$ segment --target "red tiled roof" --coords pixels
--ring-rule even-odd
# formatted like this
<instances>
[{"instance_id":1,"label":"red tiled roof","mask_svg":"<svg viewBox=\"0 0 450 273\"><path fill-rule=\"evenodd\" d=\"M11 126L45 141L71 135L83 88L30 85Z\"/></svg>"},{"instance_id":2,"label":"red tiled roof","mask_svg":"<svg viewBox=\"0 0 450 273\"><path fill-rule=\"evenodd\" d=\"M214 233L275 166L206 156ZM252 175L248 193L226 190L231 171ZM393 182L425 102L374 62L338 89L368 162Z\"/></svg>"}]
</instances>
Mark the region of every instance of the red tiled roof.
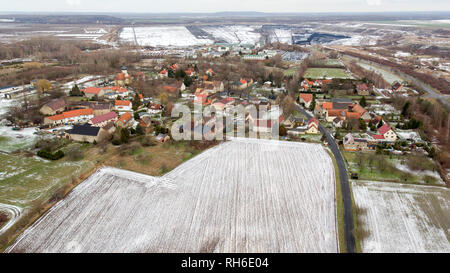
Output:
<instances>
[{"instance_id":1,"label":"red tiled roof","mask_svg":"<svg viewBox=\"0 0 450 273\"><path fill-rule=\"evenodd\" d=\"M98 94L99 93L101 89L97 87L89 87L83 90L84 93L94 94Z\"/></svg>"},{"instance_id":2,"label":"red tiled roof","mask_svg":"<svg viewBox=\"0 0 450 273\"><path fill-rule=\"evenodd\" d=\"M357 89L362 90L368 90L369 89L367 85L364 83L357 85Z\"/></svg>"},{"instance_id":3,"label":"red tiled roof","mask_svg":"<svg viewBox=\"0 0 450 273\"><path fill-rule=\"evenodd\" d=\"M322 106L322 108L327 109L332 109L333 107L333 106L332 102L324 102Z\"/></svg>"},{"instance_id":4,"label":"red tiled roof","mask_svg":"<svg viewBox=\"0 0 450 273\"><path fill-rule=\"evenodd\" d=\"M172 93L173 93L178 89L174 86L168 85L164 85L163 88L165 91Z\"/></svg>"},{"instance_id":5,"label":"red tiled roof","mask_svg":"<svg viewBox=\"0 0 450 273\"><path fill-rule=\"evenodd\" d=\"M308 121L308 126L309 128L311 124L315 125L317 129L319 124L318 120L313 117Z\"/></svg>"},{"instance_id":6,"label":"red tiled roof","mask_svg":"<svg viewBox=\"0 0 450 273\"><path fill-rule=\"evenodd\" d=\"M366 111L361 105L357 104L355 104L352 109L352 111L361 114L359 115L363 115Z\"/></svg>"},{"instance_id":7,"label":"red tiled roof","mask_svg":"<svg viewBox=\"0 0 450 273\"><path fill-rule=\"evenodd\" d=\"M385 124L384 124L379 128L378 129L379 134L382 135L383 135L390 130L392 129L387 124L386 122Z\"/></svg>"},{"instance_id":8,"label":"red tiled roof","mask_svg":"<svg viewBox=\"0 0 450 273\"><path fill-rule=\"evenodd\" d=\"M313 86L313 82L308 80L309 79L305 79L305 80L307 83L307 84L311 86L312 84Z\"/></svg>"},{"instance_id":9,"label":"red tiled roof","mask_svg":"<svg viewBox=\"0 0 450 273\"><path fill-rule=\"evenodd\" d=\"M157 104L151 103L149 106L150 109L154 110L158 110L162 109L162 106L159 104Z\"/></svg>"},{"instance_id":10,"label":"red tiled roof","mask_svg":"<svg viewBox=\"0 0 450 273\"><path fill-rule=\"evenodd\" d=\"M382 135L373 135L371 136L375 139L384 139L384 136Z\"/></svg>"},{"instance_id":11,"label":"red tiled roof","mask_svg":"<svg viewBox=\"0 0 450 273\"><path fill-rule=\"evenodd\" d=\"M349 119L358 119L360 118L360 114L356 112L351 112L345 111L346 117Z\"/></svg>"},{"instance_id":12,"label":"red tiled roof","mask_svg":"<svg viewBox=\"0 0 450 273\"><path fill-rule=\"evenodd\" d=\"M54 121L55 121L69 118L86 115L93 115L93 109L89 108L85 109L80 109L63 112L62 114L51 116L47 118Z\"/></svg>"},{"instance_id":13,"label":"red tiled roof","mask_svg":"<svg viewBox=\"0 0 450 273\"><path fill-rule=\"evenodd\" d=\"M313 95L311 94L305 94L301 93L300 96L300 98L304 100L306 102L312 101L313 97Z\"/></svg>"},{"instance_id":14,"label":"red tiled roof","mask_svg":"<svg viewBox=\"0 0 450 273\"><path fill-rule=\"evenodd\" d=\"M131 121L132 116L131 113L128 112L123 114L119 117L118 121L120 121L124 124L128 122L130 119Z\"/></svg>"},{"instance_id":15,"label":"red tiled roof","mask_svg":"<svg viewBox=\"0 0 450 273\"><path fill-rule=\"evenodd\" d=\"M211 101L207 99L208 95L209 94L202 93L198 93L196 94L195 95L195 102L200 103L204 104L202 105L206 105L210 104Z\"/></svg>"},{"instance_id":16,"label":"red tiled roof","mask_svg":"<svg viewBox=\"0 0 450 273\"><path fill-rule=\"evenodd\" d=\"M115 106L130 106L130 103L132 102L125 100L115 100Z\"/></svg>"},{"instance_id":17,"label":"red tiled roof","mask_svg":"<svg viewBox=\"0 0 450 273\"><path fill-rule=\"evenodd\" d=\"M91 121L93 125L116 118L118 115L114 112L111 112L101 115L95 117L90 120Z\"/></svg>"},{"instance_id":18,"label":"red tiled roof","mask_svg":"<svg viewBox=\"0 0 450 273\"><path fill-rule=\"evenodd\" d=\"M118 73L115 79L118 80L124 80L125 78L125 74L123 73Z\"/></svg>"},{"instance_id":19,"label":"red tiled roof","mask_svg":"<svg viewBox=\"0 0 450 273\"><path fill-rule=\"evenodd\" d=\"M340 116L338 117L342 116L342 112L343 112L342 110L330 109L328 111L328 116Z\"/></svg>"}]
</instances>

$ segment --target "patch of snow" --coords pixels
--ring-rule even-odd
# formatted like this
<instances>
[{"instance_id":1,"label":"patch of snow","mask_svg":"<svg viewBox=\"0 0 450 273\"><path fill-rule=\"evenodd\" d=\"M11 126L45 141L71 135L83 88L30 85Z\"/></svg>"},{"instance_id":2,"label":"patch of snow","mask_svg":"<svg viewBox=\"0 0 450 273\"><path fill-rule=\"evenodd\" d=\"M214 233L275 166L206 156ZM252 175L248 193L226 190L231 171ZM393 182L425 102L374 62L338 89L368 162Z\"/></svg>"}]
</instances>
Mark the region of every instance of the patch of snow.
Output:
<instances>
[{"instance_id":1,"label":"patch of snow","mask_svg":"<svg viewBox=\"0 0 450 273\"><path fill-rule=\"evenodd\" d=\"M442 179L438 172L436 171L427 170L423 171L417 171L409 169L409 167L405 165L398 163L394 165L397 169L401 171L410 173L414 175L421 176L425 176L427 175L436 178L439 184L444 185L445 185L445 183Z\"/></svg>"},{"instance_id":2,"label":"patch of snow","mask_svg":"<svg viewBox=\"0 0 450 273\"><path fill-rule=\"evenodd\" d=\"M222 40L228 43L237 44L255 44L259 41L261 37L260 33L256 32L257 27L255 26L233 25L228 26L203 27L202 30L208 33L218 40Z\"/></svg>"},{"instance_id":3,"label":"patch of snow","mask_svg":"<svg viewBox=\"0 0 450 273\"><path fill-rule=\"evenodd\" d=\"M356 205L361 212L359 216L362 220L362 228L368 230L368 236L361 240L362 252L385 253L442 252L446 253L450 252L450 244L448 238L448 227L443 217L450 214L450 190L446 188L381 182L361 181L352 181L352 188Z\"/></svg>"},{"instance_id":4,"label":"patch of snow","mask_svg":"<svg viewBox=\"0 0 450 273\"><path fill-rule=\"evenodd\" d=\"M186 27L182 26L169 26L165 27L125 27L120 34L120 39L134 44L136 42L142 46L151 46L155 47L162 46L184 47L197 45L201 45L212 44L214 41L207 39L199 39L194 36Z\"/></svg>"},{"instance_id":5,"label":"patch of snow","mask_svg":"<svg viewBox=\"0 0 450 273\"><path fill-rule=\"evenodd\" d=\"M393 55L396 57L407 57L411 56L411 53L407 52L398 51Z\"/></svg>"},{"instance_id":6,"label":"patch of snow","mask_svg":"<svg viewBox=\"0 0 450 273\"><path fill-rule=\"evenodd\" d=\"M185 252L338 252L336 220L334 168L330 157L320 145L266 140L233 139L208 150L181 165L162 177L154 177L113 168L102 168L77 187L63 200L58 203L21 235L6 252L24 251L29 252Z\"/></svg>"}]
</instances>

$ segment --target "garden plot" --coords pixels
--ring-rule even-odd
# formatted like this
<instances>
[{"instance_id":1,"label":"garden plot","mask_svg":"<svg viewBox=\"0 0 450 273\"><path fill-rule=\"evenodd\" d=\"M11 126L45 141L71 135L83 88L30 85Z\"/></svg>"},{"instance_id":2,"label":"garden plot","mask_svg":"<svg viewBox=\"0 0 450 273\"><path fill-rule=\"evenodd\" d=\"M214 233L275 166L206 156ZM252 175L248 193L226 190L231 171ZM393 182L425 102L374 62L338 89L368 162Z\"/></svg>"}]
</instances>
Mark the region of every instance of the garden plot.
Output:
<instances>
[{"instance_id":1,"label":"garden plot","mask_svg":"<svg viewBox=\"0 0 450 273\"><path fill-rule=\"evenodd\" d=\"M366 237L361 240L362 252L450 252L450 236L449 232L450 224L450 190L445 188L427 186L407 185L380 182L358 181L352 183L354 198L356 205L360 212L358 216L362 223L362 228L367 231Z\"/></svg>"},{"instance_id":2,"label":"garden plot","mask_svg":"<svg viewBox=\"0 0 450 273\"><path fill-rule=\"evenodd\" d=\"M208 150L179 166L163 177L154 177L112 168L102 168L73 190L68 196L53 207L31 227L22 234L6 252L209 252L338 252L336 227L335 184L333 164L330 157L320 145L312 144L263 140L235 139Z\"/></svg>"},{"instance_id":3,"label":"garden plot","mask_svg":"<svg viewBox=\"0 0 450 273\"><path fill-rule=\"evenodd\" d=\"M208 39L199 39L194 36L186 27L182 26L168 26L166 27L125 27L120 34L120 39L132 43L136 43L141 46L151 46L156 47L161 46L165 46L182 47L198 45L211 44L214 42Z\"/></svg>"},{"instance_id":4,"label":"garden plot","mask_svg":"<svg viewBox=\"0 0 450 273\"><path fill-rule=\"evenodd\" d=\"M218 41L222 41L227 43L238 44L253 44L258 43L261 37L260 33L256 32L257 27L253 26L235 25L225 26L203 27L202 30L203 30L211 35Z\"/></svg>"},{"instance_id":5,"label":"garden plot","mask_svg":"<svg viewBox=\"0 0 450 273\"><path fill-rule=\"evenodd\" d=\"M324 78L331 79L335 78L342 79L349 79L353 78L343 69L339 68L308 68L305 73L304 77L306 78L315 79L320 79Z\"/></svg>"}]
</instances>

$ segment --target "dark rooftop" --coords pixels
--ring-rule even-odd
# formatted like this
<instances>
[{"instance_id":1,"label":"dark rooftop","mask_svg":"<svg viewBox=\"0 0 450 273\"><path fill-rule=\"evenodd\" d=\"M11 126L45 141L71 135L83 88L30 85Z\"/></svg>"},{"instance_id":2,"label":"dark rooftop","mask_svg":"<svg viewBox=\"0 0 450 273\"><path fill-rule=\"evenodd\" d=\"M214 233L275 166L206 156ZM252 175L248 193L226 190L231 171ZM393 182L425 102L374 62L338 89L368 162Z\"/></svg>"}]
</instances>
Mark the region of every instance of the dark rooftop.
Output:
<instances>
[{"instance_id":1,"label":"dark rooftop","mask_svg":"<svg viewBox=\"0 0 450 273\"><path fill-rule=\"evenodd\" d=\"M98 127L94 127L88 124L83 124L85 125L75 125L74 124L73 129L67 130L66 133L70 134L74 134L90 136L97 136L99 132L100 128Z\"/></svg>"}]
</instances>

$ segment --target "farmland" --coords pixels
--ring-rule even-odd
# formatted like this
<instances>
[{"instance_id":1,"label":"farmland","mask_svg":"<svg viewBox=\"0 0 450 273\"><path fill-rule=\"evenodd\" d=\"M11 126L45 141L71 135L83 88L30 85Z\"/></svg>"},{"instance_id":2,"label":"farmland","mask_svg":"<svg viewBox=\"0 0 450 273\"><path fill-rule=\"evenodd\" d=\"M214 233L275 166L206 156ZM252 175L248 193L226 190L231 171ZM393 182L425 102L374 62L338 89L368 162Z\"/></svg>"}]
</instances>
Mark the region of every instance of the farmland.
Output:
<instances>
[{"instance_id":1,"label":"farmland","mask_svg":"<svg viewBox=\"0 0 450 273\"><path fill-rule=\"evenodd\" d=\"M351 78L351 76L347 74L345 70L344 69L336 68L308 68L305 73L304 77L310 79L334 78L347 79Z\"/></svg>"},{"instance_id":2,"label":"farmland","mask_svg":"<svg viewBox=\"0 0 450 273\"><path fill-rule=\"evenodd\" d=\"M121 40L129 42L135 44L136 41L138 45L145 46L171 46L178 47L198 45L209 44L213 43L213 40L203 39L199 39L194 36L186 27L182 26L168 26L166 27L128 27L124 28L120 35Z\"/></svg>"},{"instance_id":3,"label":"farmland","mask_svg":"<svg viewBox=\"0 0 450 273\"><path fill-rule=\"evenodd\" d=\"M201 29L213 36L215 40L228 43L253 44L259 41L260 37L261 37L260 33L256 32L257 27L253 26L235 25L230 25L226 26L220 26L204 27Z\"/></svg>"},{"instance_id":4,"label":"farmland","mask_svg":"<svg viewBox=\"0 0 450 273\"><path fill-rule=\"evenodd\" d=\"M7 252L244 252L338 252L336 227L335 182L333 165L330 157L320 145L265 140L234 139L206 151L181 165L162 177L153 177L113 168L102 168L77 187L64 199L52 208L10 246Z\"/></svg>"},{"instance_id":5,"label":"farmland","mask_svg":"<svg viewBox=\"0 0 450 273\"><path fill-rule=\"evenodd\" d=\"M277 42L289 44L292 44L292 30L290 29L274 28L270 36L270 41L273 42Z\"/></svg>"},{"instance_id":6,"label":"farmland","mask_svg":"<svg viewBox=\"0 0 450 273\"><path fill-rule=\"evenodd\" d=\"M363 253L364 252L450 252L450 236L449 232L450 220L450 209L449 205L450 197L450 190L445 188L425 186L407 185L362 181L352 183L354 197L359 213L358 217L366 234L361 243Z\"/></svg>"},{"instance_id":7,"label":"farmland","mask_svg":"<svg viewBox=\"0 0 450 273\"><path fill-rule=\"evenodd\" d=\"M288 77L290 76L293 77L297 72L297 68L294 67L284 71L284 75Z\"/></svg>"}]
</instances>

